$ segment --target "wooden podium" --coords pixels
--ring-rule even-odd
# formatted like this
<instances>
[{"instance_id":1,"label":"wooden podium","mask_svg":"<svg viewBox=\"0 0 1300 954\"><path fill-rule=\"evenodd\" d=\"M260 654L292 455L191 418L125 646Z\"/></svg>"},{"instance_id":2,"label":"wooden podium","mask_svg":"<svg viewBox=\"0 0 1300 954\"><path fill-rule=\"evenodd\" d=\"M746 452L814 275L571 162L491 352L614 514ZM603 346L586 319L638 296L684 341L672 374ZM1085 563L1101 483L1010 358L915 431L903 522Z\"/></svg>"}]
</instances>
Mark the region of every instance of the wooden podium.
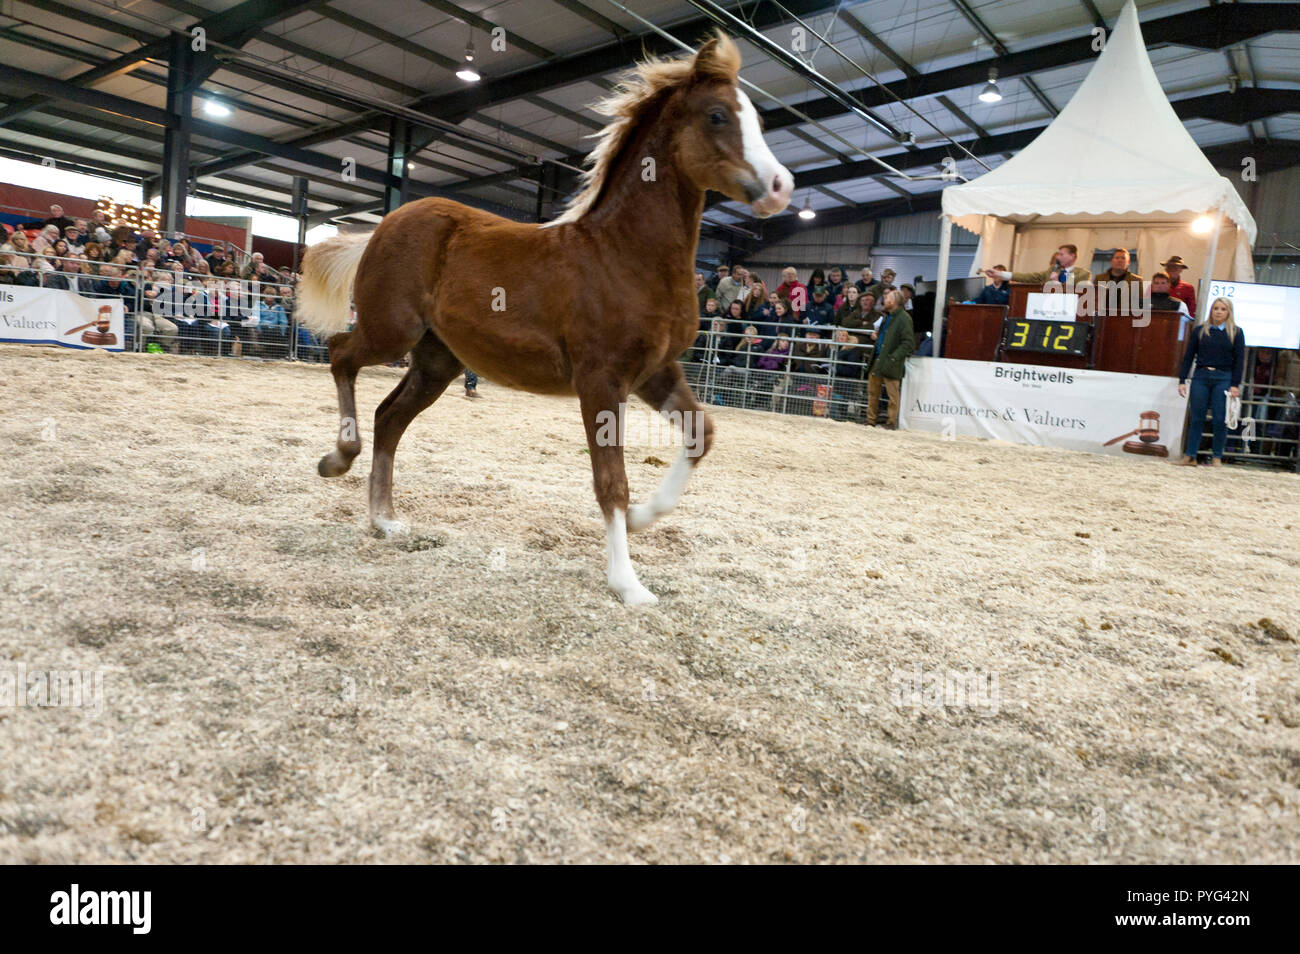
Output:
<instances>
[{"instance_id":1,"label":"wooden podium","mask_svg":"<svg viewBox=\"0 0 1300 954\"><path fill-rule=\"evenodd\" d=\"M1093 365L1099 370L1176 377L1187 340L1177 340L1183 316L1177 311L1150 311L1149 316L1120 314L1099 316L1094 321L1098 324ZM1184 338L1195 326L1189 323Z\"/></svg>"},{"instance_id":2,"label":"wooden podium","mask_svg":"<svg viewBox=\"0 0 1300 954\"><path fill-rule=\"evenodd\" d=\"M989 361L996 360L996 353L1002 333L1003 321L1007 308L1001 305L982 305L953 302L949 304L948 315L944 330L943 357L966 360Z\"/></svg>"},{"instance_id":3,"label":"wooden podium","mask_svg":"<svg viewBox=\"0 0 1300 954\"><path fill-rule=\"evenodd\" d=\"M967 304L954 301L949 302L944 332L943 357L979 361L1012 361L1017 363L1163 376L1177 376L1187 340L1179 340L1181 314L1173 311L1151 311L1147 317L1137 314L1097 314L1098 309L1088 309L1088 299L1080 297L1076 320L1093 324L1094 329L1090 357L1064 356L1018 351L1010 355L999 352L1005 318L1025 318L1028 294L1043 291L1039 285L1009 283L1009 306ZM1184 339L1194 326L1188 323Z\"/></svg>"}]
</instances>

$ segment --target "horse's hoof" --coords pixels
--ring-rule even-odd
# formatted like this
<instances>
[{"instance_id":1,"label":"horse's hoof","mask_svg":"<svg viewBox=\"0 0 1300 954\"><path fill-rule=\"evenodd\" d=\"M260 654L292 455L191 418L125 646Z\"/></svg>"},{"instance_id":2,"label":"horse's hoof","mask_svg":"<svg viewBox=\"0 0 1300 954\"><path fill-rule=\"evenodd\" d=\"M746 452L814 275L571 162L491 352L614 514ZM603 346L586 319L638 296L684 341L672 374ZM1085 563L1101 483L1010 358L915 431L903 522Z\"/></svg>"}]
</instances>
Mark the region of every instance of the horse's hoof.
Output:
<instances>
[{"instance_id":1,"label":"horse's hoof","mask_svg":"<svg viewBox=\"0 0 1300 954\"><path fill-rule=\"evenodd\" d=\"M639 583L623 590L620 594L626 606L654 605L658 602L658 597Z\"/></svg>"},{"instance_id":2,"label":"horse's hoof","mask_svg":"<svg viewBox=\"0 0 1300 954\"><path fill-rule=\"evenodd\" d=\"M379 517L373 517L372 524L377 531L387 538L409 535L409 529L406 524L398 520Z\"/></svg>"},{"instance_id":3,"label":"horse's hoof","mask_svg":"<svg viewBox=\"0 0 1300 954\"><path fill-rule=\"evenodd\" d=\"M320 476L329 478L340 476L348 471L351 465L351 460L344 458L337 450L329 453L322 457L318 464L318 472Z\"/></svg>"}]
</instances>

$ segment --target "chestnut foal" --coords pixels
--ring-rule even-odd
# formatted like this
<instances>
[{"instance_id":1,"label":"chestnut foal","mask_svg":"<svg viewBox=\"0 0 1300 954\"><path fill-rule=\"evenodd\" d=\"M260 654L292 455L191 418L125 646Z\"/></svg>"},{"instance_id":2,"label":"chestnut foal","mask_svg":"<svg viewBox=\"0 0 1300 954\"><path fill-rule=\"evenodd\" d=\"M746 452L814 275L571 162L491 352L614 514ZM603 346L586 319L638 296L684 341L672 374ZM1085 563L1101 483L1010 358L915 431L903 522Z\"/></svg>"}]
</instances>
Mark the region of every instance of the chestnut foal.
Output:
<instances>
[{"instance_id":1,"label":"chestnut foal","mask_svg":"<svg viewBox=\"0 0 1300 954\"><path fill-rule=\"evenodd\" d=\"M368 236L340 236L311 247L305 258L298 305L308 327L329 337L331 368L338 389L341 423L336 449L321 459L318 471L326 477L344 474L361 450L353 387L358 370L410 355L410 370L376 410L370 492L370 522L384 534L405 532L392 507L392 460L403 431L468 365L495 383L542 394L577 394L589 444L596 495L605 520L609 584L628 605L657 601L639 581L628 556L627 531L642 529L674 508L692 469L709 449L713 428L687 385L677 360L698 334L697 303L693 281L695 255L706 190L716 190L766 216L785 209L793 192L793 178L765 146L755 109L737 83L740 55L732 40L718 33L692 57L639 64L614 96L595 107L611 118L589 160L583 188L564 215L545 226L521 224L438 197L411 202L394 211ZM690 429L680 455L648 503L630 506L622 446L601 423L621 413L631 392ZM356 325L347 332L349 296L356 306ZM648 278L628 281L631 269Z\"/></svg>"}]
</instances>

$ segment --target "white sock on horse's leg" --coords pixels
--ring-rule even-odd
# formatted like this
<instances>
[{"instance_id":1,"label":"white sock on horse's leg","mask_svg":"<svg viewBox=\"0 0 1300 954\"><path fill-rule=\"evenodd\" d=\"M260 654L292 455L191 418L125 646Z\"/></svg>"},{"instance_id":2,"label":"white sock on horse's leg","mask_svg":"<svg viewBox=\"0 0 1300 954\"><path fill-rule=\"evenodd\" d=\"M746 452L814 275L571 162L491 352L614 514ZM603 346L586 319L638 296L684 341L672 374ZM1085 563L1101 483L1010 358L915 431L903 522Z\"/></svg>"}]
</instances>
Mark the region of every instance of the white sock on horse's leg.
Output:
<instances>
[{"instance_id":1,"label":"white sock on horse's leg","mask_svg":"<svg viewBox=\"0 0 1300 954\"><path fill-rule=\"evenodd\" d=\"M627 526L629 531L638 531L646 528L659 518L671 512L677 504L689 478L692 468L692 462L684 448L666 476L647 503L630 505L627 516Z\"/></svg>"},{"instance_id":2,"label":"white sock on horse's leg","mask_svg":"<svg viewBox=\"0 0 1300 954\"><path fill-rule=\"evenodd\" d=\"M395 517L391 503L392 471L393 459L391 454L375 452L370 479L370 515L372 526L387 537L403 535L409 532L407 526Z\"/></svg>"},{"instance_id":3,"label":"white sock on horse's leg","mask_svg":"<svg viewBox=\"0 0 1300 954\"><path fill-rule=\"evenodd\" d=\"M614 508L611 517L606 521L608 566L607 579L610 586L628 605L652 604L658 601L657 597L640 583L631 564L628 547L626 514L620 508Z\"/></svg>"}]
</instances>

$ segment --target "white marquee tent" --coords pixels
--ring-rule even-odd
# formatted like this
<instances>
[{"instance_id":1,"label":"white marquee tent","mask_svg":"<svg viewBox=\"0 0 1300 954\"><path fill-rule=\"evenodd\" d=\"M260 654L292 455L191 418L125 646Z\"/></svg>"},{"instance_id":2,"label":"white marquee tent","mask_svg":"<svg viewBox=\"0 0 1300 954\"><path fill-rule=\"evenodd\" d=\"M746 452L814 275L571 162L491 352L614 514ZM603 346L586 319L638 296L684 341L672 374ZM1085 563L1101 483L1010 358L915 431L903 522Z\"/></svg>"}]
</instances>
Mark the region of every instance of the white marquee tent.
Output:
<instances>
[{"instance_id":1,"label":"white marquee tent","mask_svg":"<svg viewBox=\"0 0 1300 954\"><path fill-rule=\"evenodd\" d=\"M1066 242L1079 246L1081 264L1088 265L1093 250L1123 247L1136 250L1140 273L1149 276L1167 256L1179 253L1188 264L1186 278L1194 283L1202 277L1253 280L1252 250L1257 226L1232 183L1213 167L1182 124L1160 86L1146 51L1134 3L1128 0L1091 71L1063 111L1031 144L999 167L971 182L946 188L942 197L942 232L936 303L945 302L951 227L954 223L981 236L973 273L999 263L1023 272L1047 269L1054 249ZM942 319L936 318L934 354L940 354ZM1209 217L1214 227L1194 232L1192 222ZM1211 296L1202 293L1198 303L1203 313ZM1232 254L1218 253L1225 244Z\"/></svg>"}]
</instances>

